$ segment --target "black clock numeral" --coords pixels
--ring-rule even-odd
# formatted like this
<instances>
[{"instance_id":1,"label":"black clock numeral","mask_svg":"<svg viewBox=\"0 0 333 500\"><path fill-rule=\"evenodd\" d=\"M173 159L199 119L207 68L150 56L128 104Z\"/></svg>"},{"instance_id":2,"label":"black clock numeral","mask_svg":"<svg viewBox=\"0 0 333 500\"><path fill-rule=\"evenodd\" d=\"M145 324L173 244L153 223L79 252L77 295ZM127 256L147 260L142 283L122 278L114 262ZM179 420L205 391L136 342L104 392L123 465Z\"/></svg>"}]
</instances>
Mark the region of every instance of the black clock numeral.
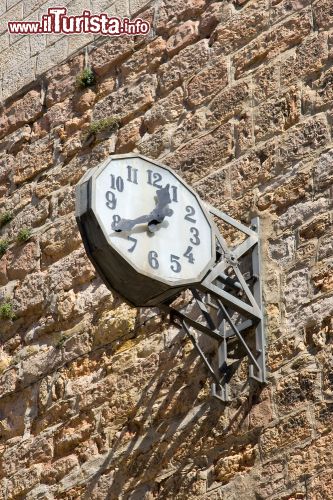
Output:
<instances>
[{"instance_id":1,"label":"black clock numeral","mask_svg":"<svg viewBox=\"0 0 333 500\"><path fill-rule=\"evenodd\" d=\"M128 236L128 240L132 242L134 242L134 243L129 249L128 247L128 252L132 253L135 250L137 243L138 240L137 239L130 236Z\"/></svg>"},{"instance_id":2,"label":"black clock numeral","mask_svg":"<svg viewBox=\"0 0 333 500\"><path fill-rule=\"evenodd\" d=\"M105 195L107 201L106 204L107 207L113 210L114 209L115 209L117 204L117 200L115 194L111 191L107 191Z\"/></svg>"},{"instance_id":3,"label":"black clock numeral","mask_svg":"<svg viewBox=\"0 0 333 500\"><path fill-rule=\"evenodd\" d=\"M199 232L197 228L196 227L192 227L191 226L190 231L193 235L193 236L194 237L190 238L190 242L194 245L199 245L200 243Z\"/></svg>"},{"instance_id":4,"label":"black clock numeral","mask_svg":"<svg viewBox=\"0 0 333 500\"><path fill-rule=\"evenodd\" d=\"M170 267L173 272L178 273L181 271L181 265L179 261L180 257L176 256L171 254L170 259L172 264Z\"/></svg>"},{"instance_id":5,"label":"black clock numeral","mask_svg":"<svg viewBox=\"0 0 333 500\"><path fill-rule=\"evenodd\" d=\"M184 219L192 223L196 223L196 220L191 217L194 215L195 215L195 209L191 206L186 206L186 209L187 215L185 215Z\"/></svg>"},{"instance_id":6,"label":"black clock numeral","mask_svg":"<svg viewBox=\"0 0 333 500\"><path fill-rule=\"evenodd\" d=\"M119 222L120 222L121 218L119 215L113 215L112 220L113 218L113 221L111 225L111 228L114 229L115 225L116 227Z\"/></svg>"},{"instance_id":7,"label":"black clock numeral","mask_svg":"<svg viewBox=\"0 0 333 500\"><path fill-rule=\"evenodd\" d=\"M148 254L148 260L149 264L153 269L157 269L159 268L158 255L156 251L150 251Z\"/></svg>"},{"instance_id":8,"label":"black clock numeral","mask_svg":"<svg viewBox=\"0 0 333 500\"><path fill-rule=\"evenodd\" d=\"M189 263L193 264L195 260L192 252L193 248L194 247L188 246L188 247L184 254L182 255L188 259Z\"/></svg>"},{"instance_id":9,"label":"black clock numeral","mask_svg":"<svg viewBox=\"0 0 333 500\"><path fill-rule=\"evenodd\" d=\"M162 175L156 172L152 172L152 170L147 170L148 176L148 184L152 185L154 187L161 189L163 185L159 184L162 180Z\"/></svg>"},{"instance_id":10,"label":"black clock numeral","mask_svg":"<svg viewBox=\"0 0 333 500\"><path fill-rule=\"evenodd\" d=\"M111 176L111 189L118 190L116 191L122 192L124 189L124 182L121 176L120 176L115 177L112 173Z\"/></svg>"},{"instance_id":11,"label":"black clock numeral","mask_svg":"<svg viewBox=\"0 0 333 500\"><path fill-rule=\"evenodd\" d=\"M128 165L127 168L127 181L136 184L138 184L138 169L133 168L132 166Z\"/></svg>"},{"instance_id":12,"label":"black clock numeral","mask_svg":"<svg viewBox=\"0 0 333 500\"><path fill-rule=\"evenodd\" d=\"M175 186L171 186L172 194L172 201L174 202L178 202L177 191L177 187Z\"/></svg>"}]
</instances>

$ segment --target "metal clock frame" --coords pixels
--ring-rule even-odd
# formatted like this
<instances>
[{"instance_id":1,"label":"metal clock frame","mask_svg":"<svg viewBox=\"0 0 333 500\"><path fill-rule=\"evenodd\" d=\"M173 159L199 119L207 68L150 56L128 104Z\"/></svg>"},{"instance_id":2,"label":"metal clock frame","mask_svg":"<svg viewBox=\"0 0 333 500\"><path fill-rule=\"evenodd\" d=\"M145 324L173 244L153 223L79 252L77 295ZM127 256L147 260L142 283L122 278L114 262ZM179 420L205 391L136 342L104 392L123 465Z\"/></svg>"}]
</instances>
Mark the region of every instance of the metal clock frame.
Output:
<instances>
[{"instance_id":1,"label":"metal clock frame","mask_svg":"<svg viewBox=\"0 0 333 500\"><path fill-rule=\"evenodd\" d=\"M241 232L246 238L243 242L231 250L215 225L215 233L217 250L221 258L206 276L198 287L189 287L194 301L201 313L201 321L195 320L180 310L168 304L162 305L162 309L170 314L173 321L182 327L190 339L194 347L202 359L214 381L212 385L212 396L225 403L230 401L229 383L233 373L233 367L228 358L230 341L236 340L249 359L249 378L263 384L267 383L266 374L265 354L266 346L265 342L261 276L260 241L259 234L260 222L258 217L252 219L250 229L221 211L206 203L207 208L211 215L216 217L225 223ZM217 351L218 365L216 370L201 348L195 335L193 329L211 337L218 343ZM247 339L250 328L255 331L255 349L251 348ZM245 257L250 257L251 264L244 273L240 268L240 264ZM230 278L225 272L227 268L231 269L235 279ZM237 321L233 319L235 312L238 316ZM242 298L237 297L241 294Z\"/></svg>"}]
</instances>

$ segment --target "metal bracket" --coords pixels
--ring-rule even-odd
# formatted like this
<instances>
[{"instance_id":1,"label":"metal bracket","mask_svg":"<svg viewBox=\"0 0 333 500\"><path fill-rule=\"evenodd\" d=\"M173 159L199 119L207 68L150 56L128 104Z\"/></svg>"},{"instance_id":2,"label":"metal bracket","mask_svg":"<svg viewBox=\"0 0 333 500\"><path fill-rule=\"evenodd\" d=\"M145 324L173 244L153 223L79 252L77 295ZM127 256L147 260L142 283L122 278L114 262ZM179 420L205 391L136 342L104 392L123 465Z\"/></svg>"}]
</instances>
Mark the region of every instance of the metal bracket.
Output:
<instances>
[{"instance_id":1,"label":"metal bracket","mask_svg":"<svg viewBox=\"0 0 333 500\"><path fill-rule=\"evenodd\" d=\"M212 385L212 395L224 403L230 401L229 383L235 371L234 363L230 363L230 349L241 351L239 359L246 355L249 360L249 372L248 377L260 383L266 383L264 326L261 293L260 245L259 232L259 218L252 219L250 228L233 219L214 207L207 205L209 212L232 228L238 230L245 238L240 244L230 249L216 226L214 225L216 240L217 258L215 264L198 287L190 289L193 301L199 314L193 319L194 306L190 312L185 312L174 306L166 303L161 307L170 313L171 319L182 327L188 336L196 350L202 359L214 381ZM214 370L213 365L201 348L193 330L200 332L217 341L217 366ZM255 333L255 346L251 345L249 334L250 328Z\"/></svg>"}]
</instances>

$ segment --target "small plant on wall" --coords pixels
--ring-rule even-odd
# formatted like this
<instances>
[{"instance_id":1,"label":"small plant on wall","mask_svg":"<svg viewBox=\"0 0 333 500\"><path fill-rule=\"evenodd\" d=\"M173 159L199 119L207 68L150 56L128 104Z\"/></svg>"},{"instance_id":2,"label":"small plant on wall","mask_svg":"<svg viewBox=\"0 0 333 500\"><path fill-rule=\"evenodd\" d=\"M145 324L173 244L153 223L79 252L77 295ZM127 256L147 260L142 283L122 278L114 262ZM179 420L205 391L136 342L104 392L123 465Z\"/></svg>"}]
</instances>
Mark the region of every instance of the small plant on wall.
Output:
<instances>
[{"instance_id":1,"label":"small plant on wall","mask_svg":"<svg viewBox=\"0 0 333 500\"><path fill-rule=\"evenodd\" d=\"M78 88L82 89L94 86L96 82L95 74L91 68L87 67L77 76L76 83Z\"/></svg>"},{"instance_id":2,"label":"small plant on wall","mask_svg":"<svg viewBox=\"0 0 333 500\"><path fill-rule=\"evenodd\" d=\"M119 129L120 123L120 119L116 116L110 116L112 117L105 118L92 122L89 127L87 132L83 138L84 146L89 146L95 140L97 135L105 133L106 134L111 134L115 132Z\"/></svg>"},{"instance_id":3,"label":"small plant on wall","mask_svg":"<svg viewBox=\"0 0 333 500\"><path fill-rule=\"evenodd\" d=\"M1 240L0 241L0 258L5 254L9 246L9 241L7 239L3 239Z\"/></svg>"},{"instance_id":4,"label":"small plant on wall","mask_svg":"<svg viewBox=\"0 0 333 500\"><path fill-rule=\"evenodd\" d=\"M31 238L32 232L30 228L22 228L19 232L17 238L18 241L21 242L25 242L29 240Z\"/></svg>"},{"instance_id":5,"label":"small plant on wall","mask_svg":"<svg viewBox=\"0 0 333 500\"><path fill-rule=\"evenodd\" d=\"M1 304L0 305L0 318L4 320L11 320L15 319L15 314L14 314L12 302L7 298L6 298L4 302Z\"/></svg>"},{"instance_id":6,"label":"small plant on wall","mask_svg":"<svg viewBox=\"0 0 333 500\"><path fill-rule=\"evenodd\" d=\"M6 211L2 213L1 212L0 219L0 227L2 227L8 223L13 219L13 213L10 211Z\"/></svg>"}]
</instances>

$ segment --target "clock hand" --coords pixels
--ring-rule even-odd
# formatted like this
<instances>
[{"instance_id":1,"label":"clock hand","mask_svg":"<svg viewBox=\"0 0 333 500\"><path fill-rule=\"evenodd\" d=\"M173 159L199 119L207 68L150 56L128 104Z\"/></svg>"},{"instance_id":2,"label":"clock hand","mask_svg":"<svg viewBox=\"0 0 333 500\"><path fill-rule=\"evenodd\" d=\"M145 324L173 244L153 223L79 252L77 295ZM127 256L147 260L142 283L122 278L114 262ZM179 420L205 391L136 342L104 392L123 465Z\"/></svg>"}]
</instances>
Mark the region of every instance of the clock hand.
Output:
<instances>
[{"instance_id":1,"label":"clock hand","mask_svg":"<svg viewBox=\"0 0 333 500\"><path fill-rule=\"evenodd\" d=\"M144 215L132 220L130 219L122 219L117 223L112 223L112 229L116 231L116 232L127 231L131 230L134 226L141 223L148 222L151 220L151 214L147 214L149 215Z\"/></svg>"},{"instance_id":2,"label":"clock hand","mask_svg":"<svg viewBox=\"0 0 333 500\"><path fill-rule=\"evenodd\" d=\"M169 192L169 183L165 187L160 189L156 191L157 202L156 206L150 214L141 216L133 220L129 219L121 219L117 224L113 223L111 227L117 232L125 231L129 231L136 225L141 223L148 222L148 226L150 230L154 232L156 229L156 225L162 222L166 216L171 216L174 211L167 207L171 200Z\"/></svg>"}]
</instances>

